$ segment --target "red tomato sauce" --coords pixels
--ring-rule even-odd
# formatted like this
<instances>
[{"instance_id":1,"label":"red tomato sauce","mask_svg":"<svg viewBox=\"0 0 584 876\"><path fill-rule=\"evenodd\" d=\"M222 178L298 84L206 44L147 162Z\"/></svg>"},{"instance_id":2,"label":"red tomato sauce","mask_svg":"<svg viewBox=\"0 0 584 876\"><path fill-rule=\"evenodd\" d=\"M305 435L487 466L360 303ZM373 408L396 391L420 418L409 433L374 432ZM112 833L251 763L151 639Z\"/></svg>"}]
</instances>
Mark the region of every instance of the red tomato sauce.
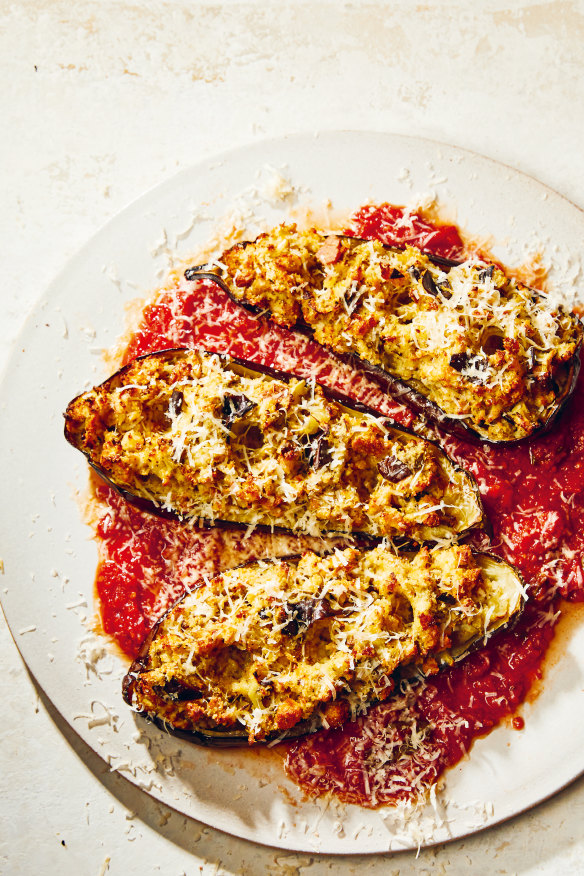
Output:
<instances>
[{"instance_id":1,"label":"red tomato sauce","mask_svg":"<svg viewBox=\"0 0 584 876\"><path fill-rule=\"evenodd\" d=\"M286 771L310 795L332 792L345 801L370 806L423 796L447 768L462 759L476 737L484 735L519 707L537 678L558 617L561 600L584 601L584 380L580 379L574 397L550 433L513 448L469 444L449 436L439 436L446 450L476 477L493 530L489 549L520 568L531 597L519 621L451 669L415 687L407 686L398 694L340 730L325 730L289 745L285 761ZM96 582L103 627L130 657L136 655L145 636L161 613L182 593L185 573L213 574L222 568L222 536L218 530L200 531L135 510L102 483L95 489L104 509L98 528L100 559ZM125 362L140 354L170 347L195 346L222 352L317 379L363 401L408 426L416 420L410 409L385 397L365 379L339 366L317 345L248 314L211 283L177 283L144 308L141 324L128 343ZM455 259L464 256L463 243L457 229L389 205L363 207L353 218L350 233L391 244L410 243L433 254ZM477 548L489 544L484 536L477 539ZM520 730L523 719L517 717L513 726Z\"/></svg>"},{"instance_id":2,"label":"red tomato sauce","mask_svg":"<svg viewBox=\"0 0 584 876\"><path fill-rule=\"evenodd\" d=\"M114 638L127 655L136 656L141 644L157 619L174 601L184 594L183 582L195 567L202 574L213 574L219 571L220 541L216 533L195 530L138 510L130 505L105 483L100 482L94 487L97 497L107 509L102 515L97 528L101 555L96 582L103 630Z\"/></svg>"}]
</instances>

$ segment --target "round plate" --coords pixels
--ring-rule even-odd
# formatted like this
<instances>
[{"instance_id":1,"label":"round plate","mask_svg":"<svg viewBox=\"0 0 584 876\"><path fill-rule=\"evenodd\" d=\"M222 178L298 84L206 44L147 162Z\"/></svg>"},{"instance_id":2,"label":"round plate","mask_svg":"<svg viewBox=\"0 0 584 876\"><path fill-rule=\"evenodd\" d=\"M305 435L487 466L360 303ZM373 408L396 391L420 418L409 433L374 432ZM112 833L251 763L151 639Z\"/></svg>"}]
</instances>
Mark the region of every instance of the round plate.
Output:
<instances>
[{"instance_id":1,"label":"round plate","mask_svg":"<svg viewBox=\"0 0 584 876\"><path fill-rule=\"evenodd\" d=\"M122 331L126 303L156 287L175 252L183 257L212 236L218 220L230 213L253 230L281 221L305 205L350 211L370 200L406 204L438 198L442 212L474 235L492 240L496 255L511 264L524 260L527 250L541 250L552 266L552 280L568 294L584 251L584 216L575 206L530 178L484 158L427 141L381 134L333 132L317 136L295 136L254 145L197 165L151 191L116 217L70 262L37 305L22 332L7 369L0 393L3 500L0 510L0 526L9 536L3 545L2 603L18 648L33 674L67 721L104 760L160 800L205 823L244 838L292 850L334 853L369 853L409 848L459 837L517 814L558 790L584 770L584 625L563 636L561 657L548 666L543 693L523 710L527 725L521 734L503 726L475 745L469 758L447 774L445 790L425 809L411 813L389 809L370 811L329 801L306 801L286 778L277 757L268 751L206 750L177 740L138 720L122 702L120 683L126 664L91 632L96 548L81 518L74 494L86 484L85 462L63 439L63 412L70 398L107 376L101 355Z\"/></svg>"}]
</instances>

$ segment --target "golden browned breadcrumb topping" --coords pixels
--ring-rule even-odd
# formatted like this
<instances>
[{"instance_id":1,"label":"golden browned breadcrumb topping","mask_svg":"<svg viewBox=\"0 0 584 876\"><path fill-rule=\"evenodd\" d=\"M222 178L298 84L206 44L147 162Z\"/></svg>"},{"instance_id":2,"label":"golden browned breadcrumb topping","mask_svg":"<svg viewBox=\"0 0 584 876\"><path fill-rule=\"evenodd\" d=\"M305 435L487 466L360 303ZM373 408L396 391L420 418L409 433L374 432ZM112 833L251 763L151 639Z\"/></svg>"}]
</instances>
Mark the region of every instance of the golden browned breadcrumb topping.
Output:
<instances>
[{"instance_id":1,"label":"golden browned breadcrumb topping","mask_svg":"<svg viewBox=\"0 0 584 876\"><path fill-rule=\"evenodd\" d=\"M164 352L133 361L108 381L74 400L66 411L67 438L116 486L183 517L275 527L318 535L324 531L363 532L374 536L428 540L452 536L482 523L482 509L475 485L435 444L389 425L384 419L348 409L328 399L319 387L296 378L285 381L241 367L218 356L194 351Z\"/></svg>"},{"instance_id":2,"label":"golden browned breadcrumb topping","mask_svg":"<svg viewBox=\"0 0 584 876\"><path fill-rule=\"evenodd\" d=\"M382 546L366 552L350 548L325 557L310 552L298 558L253 563L219 575L183 599L162 619L145 653L130 671L130 699L135 708L181 729L237 728L253 742L280 735L303 721L319 717L325 726L336 726L388 696L395 686L395 671L406 666L430 675L509 620L522 604L522 585L511 567L486 555L474 554L468 546L455 546L400 555Z\"/></svg>"},{"instance_id":3,"label":"golden browned breadcrumb topping","mask_svg":"<svg viewBox=\"0 0 584 876\"><path fill-rule=\"evenodd\" d=\"M235 299L262 308L280 325L309 327L317 341L337 353L350 353L400 379L438 405L448 416L461 419L483 436L493 440L519 440L545 423L571 387L571 366L582 342L582 324L559 306L554 309L546 296L506 276L499 266L470 260L445 272L413 246L394 251L375 241L353 240L316 230L298 231L294 225L281 225L248 244L234 246L221 256L222 277Z\"/></svg>"}]
</instances>

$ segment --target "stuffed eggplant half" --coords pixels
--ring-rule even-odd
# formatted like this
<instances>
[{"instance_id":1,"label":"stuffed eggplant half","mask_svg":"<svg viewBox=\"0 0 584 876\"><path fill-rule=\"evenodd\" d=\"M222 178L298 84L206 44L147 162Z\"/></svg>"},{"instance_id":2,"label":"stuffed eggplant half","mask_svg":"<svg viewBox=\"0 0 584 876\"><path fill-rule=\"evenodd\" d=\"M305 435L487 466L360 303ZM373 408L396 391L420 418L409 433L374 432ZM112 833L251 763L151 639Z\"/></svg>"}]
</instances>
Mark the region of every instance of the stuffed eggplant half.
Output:
<instances>
[{"instance_id":1,"label":"stuffed eggplant half","mask_svg":"<svg viewBox=\"0 0 584 876\"><path fill-rule=\"evenodd\" d=\"M343 404L318 385L250 368L239 361L200 351L170 350L136 359L99 386L73 400L66 411L65 433L68 441L85 454L96 471L131 501L145 508L186 519L319 535L325 532L362 533L368 537L420 542L456 537L483 524L484 515L477 486L470 476L455 466L437 445L396 427L360 405Z\"/></svg>"},{"instance_id":2,"label":"stuffed eggplant half","mask_svg":"<svg viewBox=\"0 0 584 876\"><path fill-rule=\"evenodd\" d=\"M301 735L322 727L336 727L366 711L371 704L388 698L401 676L430 675L449 665L516 618L522 607L524 588L517 572L503 561L460 545L400 554L381 545L369 550L344 549L323 557L309 551L300 557L251 563L220 574L178 601L154 628L123 682L124 698L136 711L198 742L213 744L254 743Z\"/></svg>"},{"instance_id":3,"label":"stuffed eggplant half","mask_svg":"<svg viewBox=\"0 0 584 876\"><path fill-rule=\"evenodd\" d=\"M187 269L186 280L211 279L218 283L234 300L256 312L263 312L280 325L307 333L322 345L369 373L385 391L401 396L448 431L493 442L517 442L550 425L573 390L578 372L583 328L577 317L552 304L549 297L506 276L501 267L480 261L450 262L435 259L410 246L401 249L317 230L299 232L294 225L282 225L250 242L238 244L225 252L215 264Z\"/></svg>"}]
</instances>

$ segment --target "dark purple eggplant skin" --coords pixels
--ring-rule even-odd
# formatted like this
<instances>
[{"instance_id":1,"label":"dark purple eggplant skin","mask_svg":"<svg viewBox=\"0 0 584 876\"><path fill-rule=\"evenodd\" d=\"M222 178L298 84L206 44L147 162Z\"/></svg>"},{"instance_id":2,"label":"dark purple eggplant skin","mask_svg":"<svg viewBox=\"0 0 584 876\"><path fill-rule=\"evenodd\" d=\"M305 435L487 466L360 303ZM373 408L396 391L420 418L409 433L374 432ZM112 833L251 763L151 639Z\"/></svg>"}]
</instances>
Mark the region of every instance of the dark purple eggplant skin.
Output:
<instances>
[{"instance_id":1,"label":"dark purple eggplant skin","mask_svg":"<svg viewBox=\"0 0 584 876\"><path fill-rule=\"evenodd\" d=\"M136 714L168 733L192 743L207 747L229 748L234 747L249 747L248 734L243 730L218 727L214 730L188 730L176 728L154 715L142 710L136 709L133 703L134 686L138 676L147 669L147 656L151 644L165 618L189 595L185 593L176 600L164 613L155 624L141 646L138 656L134 659L122 681L122 695L124 700ZM286 731L270 735L256 745L262 746L279 741L291 740L314 733L323 728L317 723L305 720ZM525 605L524 600L520 609L503 627L497 628L497 633L503 629L512 630L516 625ZM483 643L483 639L479 639L469 645L464 654L455 659L455 663L479 649ZM405 666L401 677L411 682L425 678L419 668L410 675ZM282 557L263 560L267 562L292 561L300 558L299 553ZM476 551L479 555L488 557L498 563L507 563L498 556L487 551ZM248 560L235 568L240 568L253 564L256 560ZM517 568L512 566L519 580L524 584L521 574Z\"/></svg>"},{"instance_id":2,"label":"dark purple eggplant skin","mask_svg":"<svg viewBox=\"0 0 584 876\"><path fill-rule=\"evenodd\" d=\"M80 451L85 455L92 470L124 499L140 510L166 519L184 522L184 518L176 512L167 510L142 497L138 497L113 482L101 468L91 461L88 453ZM368 406L333 390L317 382L326 398L351 410L385 420L389 427L406 434L420 438L414 431L391 421ZM292 375L268 366L260 365L226 355L196 348L197 352L212 355L217 355L225 365L234 364L252 373L263 374L288 383ZM470 481L482 512L482 517L476 524L459 534L459 540L477 530L482 530L491 536L491 526L483 506L478 485L472 473L463 470ZM349 538L358 546L376 545L383 539L357 530L351 533L328 530L322 533L322 537L340 537ZM199 518L197 523L204 528L216 527L221 529L242 531L248 529L248 524L217 519L211 520ZM150 357L193 352L195 348L168 348L136 357L133 362ZM291 535L302 535L285 528L256 523L257 532ZM73 435L68 427L67 412L65 412L64 434L67 441L77 450ZM394 538L393 543L400 548L411 547L416 544L410 538ZM462 470L445 452L437 441L425 440L437 447L449 460L456 472ZM123 374L132 363L128 363L104 381L102 385Z\"/></svg>"},{"instance_id":3,"label":"dark purple eggplant skin","mask_svg":"<svg viewBox=\"0 0 584 876\"><path fill-rule=\"evenodd\" d=\"M489 439L462 420L450 417L435 403L405 381L393 376L379 367L370 363L353 353L338 352L326 345L320 345L338 360L370 378L382 391L396 401L405 403L427 421L433 423L446 433L472 443L486 443L499 446L512 447L546 433L560 416L574 391L580 371L581 343L571 361L564 382L564 388L546 420L530 433L519 438L508 440ZM184 274L186 281L207 280L216 283L234 303L256 316L266 314L263 309L240 300L233 295L228 285L218 271L210 270L208 265L199 265L185 270ZM446 269L457 266L462 262L424 253L434 264ZM290 329L314 341L314 331L304 320L300 320ZM382 244L384 248L393 251L400 251L404 248ZM343 235L338 236L358 242L365 242L364 239ZM248 247L254 241L244 241L234 246ZM536 295L541 296L541 291L534 289Z\"/></svg>"}]
</instances>

